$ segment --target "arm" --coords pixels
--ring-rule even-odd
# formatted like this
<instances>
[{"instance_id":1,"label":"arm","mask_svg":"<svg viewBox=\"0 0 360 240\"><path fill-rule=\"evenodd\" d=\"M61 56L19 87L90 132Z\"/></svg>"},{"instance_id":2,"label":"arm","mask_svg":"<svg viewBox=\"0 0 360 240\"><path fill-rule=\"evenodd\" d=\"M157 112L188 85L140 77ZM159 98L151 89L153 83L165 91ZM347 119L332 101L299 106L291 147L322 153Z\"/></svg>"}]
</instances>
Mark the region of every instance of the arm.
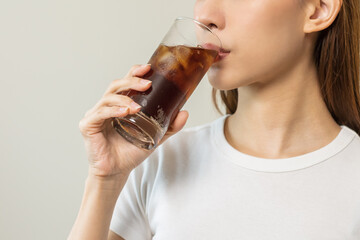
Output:
<instances>
[{"instance_id":1,"label":"arm","mask_svg":"<svg viewBox=\"0 0 360 240\"><path fill-rule=\"evenodd\" d=\"M128 175L120 176L116 175L109 178L103 178L89 175L86 181L86 184L82 202L79 213L69 236L67 240L108 240L106 239L115 240L119 240L124 239L109 230L109 227L115 205L118 197L122 189L126 182Z\"/></svg>"},{"instance_id":2,"label":"arm","mask_svg":"<svg viewBox=\"0 0 360 240\"><path fill-rule=\"evenodd\" d=\"M141 149L129 143L117 133L111 125L112 118L119 117L124 117L130 114L134 114L140 110L140 106L135 103L131 98L120 93L128 90L145 91L151 86L151 81L146 80L144 85L141 77L147 73L150 69L150 65L144 65L140 66L134 66L129 72L125 78L113 81L103 96L97 104L85 114L84 118L79 122L79 127L84 139L89 162L89 172L81 205L77 218L68 238L68 240L105 240L109 238L117 240L121 238L114 233L108 231L117 199L124 186L131 171L145 160L153 151ZM187 112L180 112L171 125L162 140L160 144L184 127L188 116Z\"/></svg>"},{"instance_id":3,"label":"arm","mask_svg":"<svg viewBox=\"0 0 360 240\"><path fill-rule=\"evenodd\" d=\"M126 240L124 239L118 235L111 231L109 231L109 235L108 240Z\"/></svg>"},{"instance_id":4,"label":"arm","mask_svg":"<svg viewBox=\"0 0 360 240\"><path fill-rule=\"evenodd\" d=\"M89 174L87 179L80 209L78 215L68 238L68 240L104 240L108 238L109 227L117 199L121 191L125 184L131 170L141 163L151 152L142 150L130 144L117 133L110 124L112 119L116 117L124 117L129 114L134 114L140 110L130 98L119 93L131 89L139 91L146 91L152 84L142 84L140 77L150 70L150 65L144 65L142 66L134 66L123 79L114 80L110 85L96 105L88 111L79 123L79 127L84 140L89 162Z\"/></svg>"}]
</instances>

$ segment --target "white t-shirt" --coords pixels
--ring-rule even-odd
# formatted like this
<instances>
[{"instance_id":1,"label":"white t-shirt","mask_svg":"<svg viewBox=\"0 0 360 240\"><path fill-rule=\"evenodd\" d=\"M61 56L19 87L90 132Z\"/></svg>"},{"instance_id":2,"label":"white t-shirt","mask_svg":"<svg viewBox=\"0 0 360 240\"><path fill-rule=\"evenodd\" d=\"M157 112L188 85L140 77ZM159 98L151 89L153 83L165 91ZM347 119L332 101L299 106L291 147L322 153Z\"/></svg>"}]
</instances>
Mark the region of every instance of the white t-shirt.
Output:
<instances>
[{"instance_id":1,"label":"white t-shirt","mask_svg":"<svg viewBox=\"0 0 360 240\"><path fill-rule=\"evenodd\" d=\"M360 137L353 131L344 125L337 137L328 145L316 151L303 155L286 159L263 159L243 154L232 147L225 138L223 128L226 115L209 124L184 130L175 135L158 148L153 154L133 171L120 195L115 208L110 229L127 240L155 239L160 240L203 240L219 239L244 240L360 240Z\"/></svg>"}]
</instances>

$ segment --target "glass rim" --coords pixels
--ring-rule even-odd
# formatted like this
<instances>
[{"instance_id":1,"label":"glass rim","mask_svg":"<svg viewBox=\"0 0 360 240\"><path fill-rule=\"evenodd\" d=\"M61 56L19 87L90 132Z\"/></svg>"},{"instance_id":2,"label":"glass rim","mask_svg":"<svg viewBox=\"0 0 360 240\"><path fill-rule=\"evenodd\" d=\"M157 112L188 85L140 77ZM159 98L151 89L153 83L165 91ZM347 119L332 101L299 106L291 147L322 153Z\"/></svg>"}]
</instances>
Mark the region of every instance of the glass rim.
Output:
<instances>
[{"instance_id":1,"label":"glass rim","mask_svg":"<svg viewBox=\"0 0 360 240\"><path fill-rule=\"evenodd\" d=\"M180 16L176 18L175 21L182 20L190 20L194 22L207 30L217 38L220 44L221 49L222 47L222 43L220 39L209 27L195 19L190 17Z\"/></svg>"}]
</instances>

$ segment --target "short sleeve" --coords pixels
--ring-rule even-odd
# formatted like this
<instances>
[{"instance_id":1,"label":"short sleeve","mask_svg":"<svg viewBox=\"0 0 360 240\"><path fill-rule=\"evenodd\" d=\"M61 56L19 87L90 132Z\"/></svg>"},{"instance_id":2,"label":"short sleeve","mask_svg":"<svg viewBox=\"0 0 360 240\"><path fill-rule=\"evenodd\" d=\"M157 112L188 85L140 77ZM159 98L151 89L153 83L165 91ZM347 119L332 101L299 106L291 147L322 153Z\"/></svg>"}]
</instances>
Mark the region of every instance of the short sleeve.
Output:
<instances>
[{"instance_id":1,"label":"short sleeve","mask_svg":"<svg viewBox=\"0 0 360 240\"><path fill-rule=\"evenodd\" d=\"M152 239L152 235L146 213L145 209L146 193L143 192L144 187L142 182L144 169L142 165L140 165L133 170L128 179L123 189L120 194L115 207L112 218L110 226L110 230L117 234L126 240L143 240Z\"/></svg>"}]
</instances>

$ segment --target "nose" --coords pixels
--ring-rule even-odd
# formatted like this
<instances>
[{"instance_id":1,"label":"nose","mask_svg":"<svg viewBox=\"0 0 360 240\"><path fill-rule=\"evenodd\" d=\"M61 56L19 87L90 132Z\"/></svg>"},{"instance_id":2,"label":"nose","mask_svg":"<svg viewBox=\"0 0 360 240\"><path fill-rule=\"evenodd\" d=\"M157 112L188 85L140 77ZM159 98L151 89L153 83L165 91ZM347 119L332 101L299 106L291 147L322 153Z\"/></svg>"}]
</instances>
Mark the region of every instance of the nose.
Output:
<instances>
[{"instance_id":1,"label":"nose","mask_svg":"<svg viewBox=\"0 0 360 240\"><path fill-rule=\"evenodd\" d=\"M225 26L225 20L222 7L222 0L197 0L194 7L194 18L198 21L204 24L214 31L223 29Z\"/></svg>"}]
</instances>

